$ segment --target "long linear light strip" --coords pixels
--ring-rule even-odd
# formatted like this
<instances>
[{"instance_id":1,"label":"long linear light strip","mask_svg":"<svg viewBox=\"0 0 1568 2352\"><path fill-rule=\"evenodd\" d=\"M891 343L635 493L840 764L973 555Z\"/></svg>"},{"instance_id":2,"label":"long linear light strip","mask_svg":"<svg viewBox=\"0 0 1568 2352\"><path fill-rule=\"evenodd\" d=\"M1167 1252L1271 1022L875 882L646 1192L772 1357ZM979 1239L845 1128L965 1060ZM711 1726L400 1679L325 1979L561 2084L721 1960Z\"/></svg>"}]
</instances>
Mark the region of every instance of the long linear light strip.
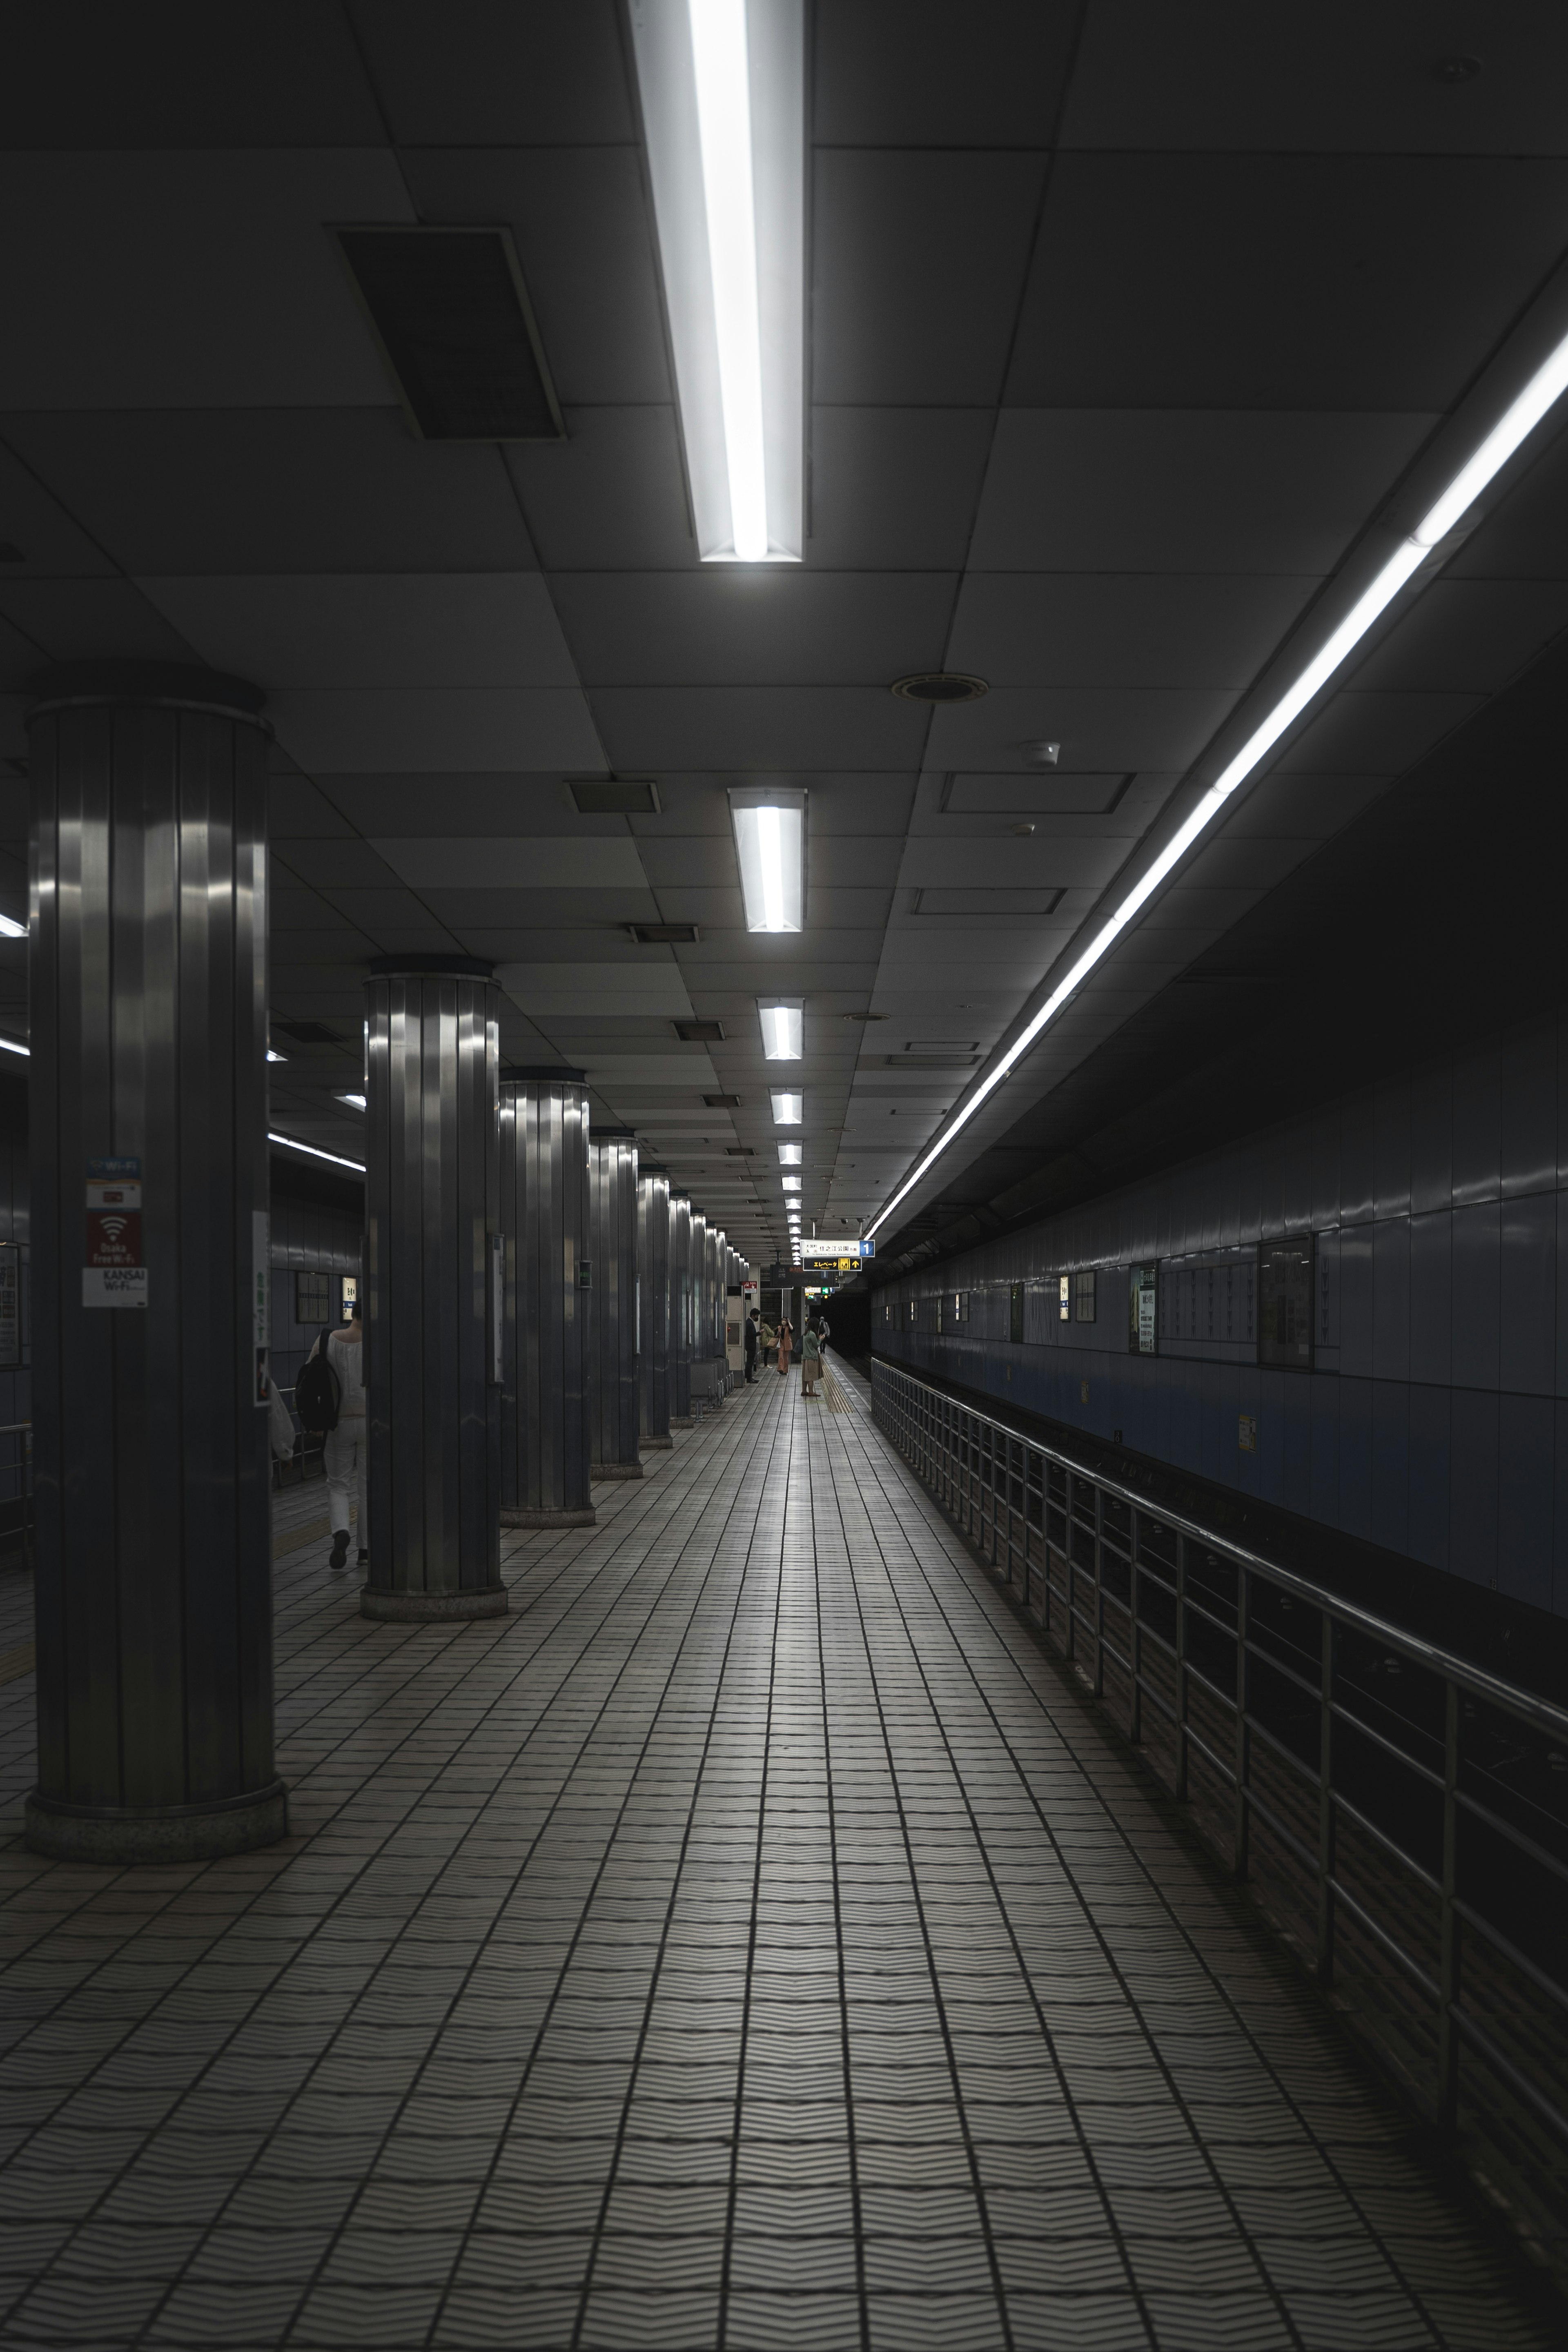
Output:
<instances>
[{"instance_id":1,"label":"long linear light strip","mask_svg":"<svg viewBox=\"0 0 1568 2352\"><path fill-rule=\"evenodd\" d=\"M1332 634L1216 779L1165 847L1157 855L994 1069L953 1118L949 1127L866 1229L872 1236L921 1181L1058 1014L1225 804L1342 666L1405 583L1454 527L1568 387L1568 337L1563 338Z\"/></svg>"},{"instance_id":2,"label":"long linear light strip","mask_svg":"<svg viewBox=\"0 0 1568 2352\"><path fill-rule=\"evenodd\" d=\"M749 71L745 0L689 0L690 27L734 551L741 562L764 562L768 553L768 537Z\"/></svg>"},{"instance_id":3,"label":"long linear light strip","mask_svg":"<svg viewBox=\"0 0 1568 2352\"><path fill-rule=\"evenodd\" d=\"M365 1172L364 1165L279 1133L268 1131L268 1141L352 1170L362 1174Z\"/></svg>"}]
</instances>

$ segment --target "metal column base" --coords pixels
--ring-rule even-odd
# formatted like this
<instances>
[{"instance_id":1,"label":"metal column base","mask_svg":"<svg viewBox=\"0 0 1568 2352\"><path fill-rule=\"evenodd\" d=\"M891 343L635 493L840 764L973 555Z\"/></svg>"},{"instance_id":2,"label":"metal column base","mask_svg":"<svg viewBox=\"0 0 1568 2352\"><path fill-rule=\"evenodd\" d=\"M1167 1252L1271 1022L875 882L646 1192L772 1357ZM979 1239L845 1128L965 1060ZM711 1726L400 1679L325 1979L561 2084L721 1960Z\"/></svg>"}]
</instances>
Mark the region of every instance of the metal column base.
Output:
<instances>
[{"instance_id":1,"label":"metal column base","mask_svg":"<svg viewBox=\"0 0 1568 2352\"><path fill-rule=\"evenodd\" d=\"M639 1440L644 1448L668 1450L673 1448L673 1439L668 1434L650 1435L646 1434Z\"/></svg>"},{"instance_id":2,"label":"metal column base","mask_svg":"<svg viewBox=\"0 0 1568 2352\"><path fill-rule=\"evenodd\" d=\"M215 1860L269 1845L289 1833L287 1790L279 1780L262 1790L226 1803L136 1811L79 1807L46 1799L34 1790L26 1801L25 1838L30 1850L53 1859L98 1865L172 1864Z\"/></svg>"},{"instance_id":3,"label":"metal column base","mask_svg":"<svg viewBox=\"0 0 1568 2352\"><path fill-rule=\"evenodd\" d=\"M499 1515L502 1528L545 1528L591 1527L596 1525L596 1510L591 1507L553 1509L516 1507L503 1507Z\"/></svg>"},{"instance_id":4,"label":"metal column base","mask_svg":"<svg viewBox=\"0 0 1568 2352\"><path fill-rule=\"evenodd\" d=\"M506 1587L500 1585L475 1590L447 1592L389 1591L373 1589L367 1584L360 1589L361 1613L369 1619L404 1622L447 1622L494 1617L507 1613L509 1603Z\"/></svg>"},{"instance_id":5,"label":"metal column base","mask_svg":"<svg viewBox=\"0 0 1568 2352\"><path fill-rule=\"evenodd\" d=\"M635 1463L604 1463L592 1465L591 1477L595 1482L641 1479L645 1474L643 1464L639 1461Z\"/></svg>"},{"instance_id":6,"label":"metal column base","mask_svg":"<svg viewBox=\"0 0 1568 2352\"><path fill-rule=\"evenodd\" d=\"M672 1430L679 1429L689 1429L695 1424L691 1416L681 1416L671 1414L670 1419L670 1426Z\"/></svg>"}]
</instances>

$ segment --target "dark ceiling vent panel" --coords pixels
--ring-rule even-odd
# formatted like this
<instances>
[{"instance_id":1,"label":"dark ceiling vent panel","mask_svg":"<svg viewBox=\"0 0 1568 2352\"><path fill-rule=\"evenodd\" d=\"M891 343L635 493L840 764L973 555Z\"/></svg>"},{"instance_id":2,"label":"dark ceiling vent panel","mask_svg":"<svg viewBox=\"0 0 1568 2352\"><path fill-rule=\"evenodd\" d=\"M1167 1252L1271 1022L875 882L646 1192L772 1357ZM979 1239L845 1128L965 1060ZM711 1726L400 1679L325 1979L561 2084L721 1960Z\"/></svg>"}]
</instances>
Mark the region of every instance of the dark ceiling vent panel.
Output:
<instances>
[{"instance_id":1,"label":"dark ceiling vent panel","mask_svg":"<svg viewBox=\"0 0 1568 2352\"><path fill-rule=\"evenodd\" d=\"M656 782L650 778L599 778L568 777L567 782L579 814L662 814Z\"/></svg>"},{"instance_id":2,"label":"dark ceiling vent panel","mask_svg":"<svg viewBox=\"0 0 1568 2352\"><path fill-rule=\"evenodd\" d=\"M698 944L700 938L699 927L695 923L651 924L637 923L629 926L632 937L638 944Z\"/></svg>"},{"instance_id":3,"label":"dark ceiling vent panel","mask_svg":"<svg viewBox=\"0 0 1568 2352\"><path fill-rule=\"evenodd\" d=\"M500 227L357 226L337 229L340 245L413 428L426 439L447 441L559 440L566 437L510 232Z\"/></svg>"},{"instance_id":4,"label":"dark ceiling vent panel","mask_svg":"<svg viewBox=\"0 0 1568 2352\"><path fill-rule=\"evenodd\" d=\"M703 1095L702 1099L705 1106L711 1108L731 1108L740 1107L741 1098L737 1094L717 1093Z\"/></svg>"},{"instance_id":5,"label":"dark ceiling vent panel","mask_svg":"<svg viewBox=\"0 0 1568 2352\"><path fill-rule=\"evenodd\" d=\"M721 1022L715 1020L694 1019L686 1021L677 1020L674 1025L678 1035L683 1043L710 1043L723 1042L726 1034Z\"/></svg>"}]
</instances>

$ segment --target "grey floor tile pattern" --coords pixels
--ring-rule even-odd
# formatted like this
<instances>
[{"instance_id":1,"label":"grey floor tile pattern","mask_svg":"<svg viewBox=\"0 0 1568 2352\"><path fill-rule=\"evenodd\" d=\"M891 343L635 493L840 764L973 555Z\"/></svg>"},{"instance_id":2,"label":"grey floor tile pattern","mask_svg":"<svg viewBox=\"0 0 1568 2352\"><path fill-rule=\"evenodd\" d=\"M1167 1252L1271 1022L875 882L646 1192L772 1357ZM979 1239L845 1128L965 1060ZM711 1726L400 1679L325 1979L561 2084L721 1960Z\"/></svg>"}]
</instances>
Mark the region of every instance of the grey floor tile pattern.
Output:
<instances>
[{"instance_id":1,"label":"grey floor tile pattern","mask_svg":"<svg viewBox=\"0 0 1568 2352\"><path fill-rule=\"evenodd\" d=\"M30 1677L0 1687L6 1975L0 2079L0 2341L7 2347L488 2347L818 2352L1224 2352L1543 2347L1551 2339L1401 2143L1400 2125L1228 1892L1173 1832L1131 1761L1070 1695L869 1422L863 1387L841 1372L844 1412L767 1374L637 1484L598 1488L599 1527L509 1543L510 1618L454 1631L369 1624L318 1537L288 1549L309 1500L279 1508L279 1697L294 1834L273 1853L198 1869L116 1873L41 1864L16 1837L30 1760ZM26 1639L20 1577L0 1593L0 1647Z\"/></svg>"}]
</instances>

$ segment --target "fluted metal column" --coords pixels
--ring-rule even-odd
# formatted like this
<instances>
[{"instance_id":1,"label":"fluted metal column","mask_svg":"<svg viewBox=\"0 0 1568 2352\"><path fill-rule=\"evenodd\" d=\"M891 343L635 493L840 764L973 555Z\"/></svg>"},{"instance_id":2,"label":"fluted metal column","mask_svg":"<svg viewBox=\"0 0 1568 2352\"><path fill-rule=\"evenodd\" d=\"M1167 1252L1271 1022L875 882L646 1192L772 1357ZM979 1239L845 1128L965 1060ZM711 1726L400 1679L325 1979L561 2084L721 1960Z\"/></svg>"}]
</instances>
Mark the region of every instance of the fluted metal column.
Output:
<instances>
[{"instance_id":1,"label":"fluted metal column","mask_svg":"<svg viewBox=\"0 0 1568 2352\"><path fill-rule=\"evenodd\" d=\"M367 1221L365 1329L367 1397L369 1571L360 1600L365 1616L408 1621L498 1615L508 1606L500 1574L500 1406L497 1341L500 1284L499 991L488 965L465 959L403 958L378 961L366 983Z\"/></svg>"},{"instance_id":2,"label":"fluted metal column","mask_svg":"<svg viewBox=\"0 0 1568 2352\"><path fill-rule=\"evenodd\" d=\"M689 1269L689 1338L690 1385L692 1397L710 1400L712 1376L706 1336L709 1318L708 1305L710 1269L710 1237L706 1213L694 1207L692 1212Z\"/></svg>"},{"instance_id":3,"label":"fluted metal column","mask_svg":"<svg viewBox=\"0 0 1568 2352\"><path fill-rule=\"evenodd\" d=\"M672 1191L670 1197L670 1241L668 1263L669 1312L669 1416L672 1428L691 1426L691 1278L693 1239L691 1205L688 1194Z\"/></svg>"},{"instance_id":4,"label":"fluted metal column","mask_svg":"<svg viewBox=\"0 0 1568 2352\"><path fill-rule=\"evenodd\" d=\"M597 1129L589 1143L591 1291L588 1295L593 1334L590 1354L592 1405L590 1417L592 1476L603 1480L641 1478L637 1356L637 1153L635 1129Z\"/></svg>"},{"instance_id":5,"label":"fluted metal column","mask_svg":"<svg viewBox=\"0 0 1568 2352\"><path fill-rule=\"evenodd\" d=\"M596 1517L590 1497L590 1421L587 1379L590 1297L581 1283L594 1278L586 1232L589 1116L584 1073L559 1067L510 1072L501 1085L502 1225L505 1238L502 1525L510 1526L594 1526Z\"/></svg>"},{"instance_id":6,"label":"fluted metal column","mask_svg":"<svg viewBox=\"0 0 1568 2352\"><path fill-rule=\"evenodd\" d=\"M205 670L100 663L45 674L30 715L32 803L30 1149L38 1782L26 1803L26 1842L46 1855L89 1863L190 1863L268 1844L288 1829L273 1746L271 1548L266 1375L268 1293L266 763L258 691Z\"/></svg>"},{"instance_id":7,"label":"fluted metal column","mask_svg":"<svg viewBox=\"0 0 1568 2352\"><path fill-rule=\"evenodd\" d=\"M671 1448L673 1443L669 1429L669 1273L670 1211L668 1179L663 1171L643 1168L638 1174L639 1416L641 1450Z\"/></svg>"}]
</instances>

